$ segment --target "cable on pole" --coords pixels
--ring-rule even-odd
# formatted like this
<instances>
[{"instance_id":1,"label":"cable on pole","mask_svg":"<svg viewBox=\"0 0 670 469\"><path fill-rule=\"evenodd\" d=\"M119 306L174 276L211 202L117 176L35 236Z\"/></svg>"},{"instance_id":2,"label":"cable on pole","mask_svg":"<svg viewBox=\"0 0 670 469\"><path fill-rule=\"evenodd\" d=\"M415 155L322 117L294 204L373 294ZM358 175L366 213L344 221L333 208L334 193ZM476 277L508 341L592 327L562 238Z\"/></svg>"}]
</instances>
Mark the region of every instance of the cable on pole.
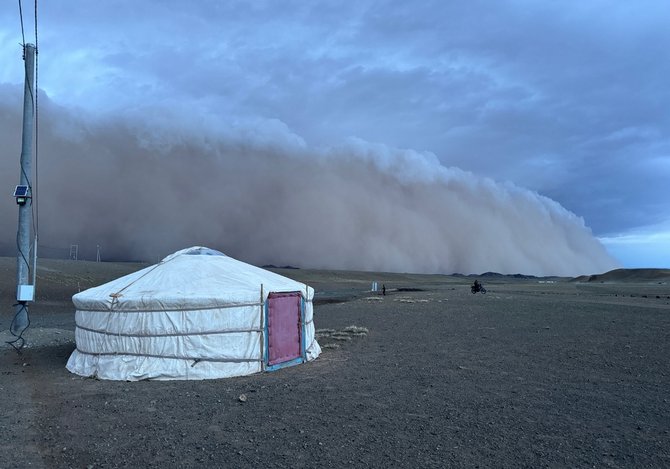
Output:
<instances>
[{"instance_id":1,"label":"cable on pole","mask_svg":"<svg viewBox=\"0 0 670 469\"><path fill-rule=\"evenodd\" d=\"M21 0L18 0L18 4L20 17L20 21L22 37L22 41L21 45L25 48L25 40L24 25L22 8L22 4Z\"/></svg>"},{"instance_id":2,"label":"cable on pole","mask_svg":"<svg viewBox=\"0 0 670 469\"><path fill-rule=\"evenodd\" d=\"M21 330L19 334L15 334L12 327L18 316L23 310L27 310L27 306L25 304L17 303L12 306L16 307L20 306L20 307L15 314L12 320L12 323L9 328L10 332L16 339L9 341L5 342L10 345L15 349L18 354L22 354L21 350L25 344L25 340L23 337L23 335L30 326L30 322L29 317L26 327ZM14 345L18 342L18 345Z\"/></svg>"}]
</instances>

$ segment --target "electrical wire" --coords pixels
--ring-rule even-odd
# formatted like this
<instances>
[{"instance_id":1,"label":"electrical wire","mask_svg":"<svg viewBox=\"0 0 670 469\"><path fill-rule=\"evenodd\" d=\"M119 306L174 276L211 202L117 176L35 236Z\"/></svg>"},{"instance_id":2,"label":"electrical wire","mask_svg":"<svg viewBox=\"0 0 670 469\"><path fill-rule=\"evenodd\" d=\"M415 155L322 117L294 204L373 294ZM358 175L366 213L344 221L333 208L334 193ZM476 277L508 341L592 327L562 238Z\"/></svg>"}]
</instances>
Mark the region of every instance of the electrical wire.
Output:
<instances>
[{"instance_id":1,"label":"electrical wire","mask_svg":"<svg viewBox=\"0 0 670 469\"><path fill-rule=\"evenodd\" d=\"M25 344L25 339L22 337L25 332L30 326L30 321L29 316L27 311L27 307L25 303L17 303L13 305L14 307L21 306L16 312L14 316L10 325L10 333L17 338L11 341L6 341L6 343L10 345L15 349L18 354L21 354L21 350ZM19 315L23 310L26 310L27 323L26 327L22 329L18 335L13 332L13 326L17 319ZM15 345L15 343L20 341L20 345Z\"/></svg>"},{"instance_id":2,"label":"electrical wire","mask_svg":"<svg viewBox=\"0 0 670 469\"><path fill-rule=\"evenodd\" d=\"M30 276L31 272L30 264L28 258L27 260L26 255L21 249L21 248L19 240L19 234L17 231L16 243L17 241L17 246L19 253L23 259L24 263L28 266L28 276ZM30 253L27 254L30 255Z\"/></svg>"},{"instance_id":3,"label":"electrical wire","mask_svg":"<svg viewBox=\"0 0 670 469\"><path fill-rule=\"evenodd\" d=\"M22 41L21 45L25 48L25 40L24 25L22 8L22 4L21 0L18 0L18 4L20 17L21 30L22 36Z\"/></svg>"}]
</instances>

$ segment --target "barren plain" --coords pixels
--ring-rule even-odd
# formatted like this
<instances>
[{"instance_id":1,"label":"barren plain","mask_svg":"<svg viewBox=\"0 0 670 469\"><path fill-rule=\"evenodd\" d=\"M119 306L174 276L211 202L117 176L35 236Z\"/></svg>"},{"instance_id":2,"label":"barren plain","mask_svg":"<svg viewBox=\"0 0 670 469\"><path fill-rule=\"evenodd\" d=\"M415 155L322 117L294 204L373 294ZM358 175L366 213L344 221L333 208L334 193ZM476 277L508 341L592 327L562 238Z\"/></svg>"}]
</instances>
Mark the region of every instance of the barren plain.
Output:
<instances>
[{"instance_id":1,"label":"barren plain","mask_svg":"<svg viewBox=\"0 0 670 469\"><path fill-rule=\"evenodd\" d=\"M64 366L74 347L74 311L70 298L74 293L144 267L138 264L43 260L38 270L38 298L30 308L31 326L25 333L26 345L20 355L6 342L13 309L15 259L1 258L0 267L1 348L0 353L0 466L57 468L172 467L669 467L670 463L670 291L667 272L637 272L578 280L499 277L482 277L487 294L470 294L471 277L282 269L276 271L315 287L315 322L324 351L316 361L275 372L222 380L114 382L83 378L69 373ZM386 296L369 292L371 281L386 285ZM344 332L349 325L359 328L355 335Z\"/></svg>"}]
</instances>

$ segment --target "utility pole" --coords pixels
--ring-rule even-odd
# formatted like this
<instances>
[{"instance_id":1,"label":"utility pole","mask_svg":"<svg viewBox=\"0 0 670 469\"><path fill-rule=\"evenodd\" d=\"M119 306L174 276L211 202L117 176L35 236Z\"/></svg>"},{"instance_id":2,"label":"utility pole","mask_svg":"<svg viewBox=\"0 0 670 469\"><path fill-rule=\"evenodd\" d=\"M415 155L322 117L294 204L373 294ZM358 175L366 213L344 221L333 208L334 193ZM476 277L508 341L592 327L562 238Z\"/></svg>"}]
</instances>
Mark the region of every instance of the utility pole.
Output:
<instances>
[{"instance_id":1,"label":"utility pole","mask_svg":"<svg viewBox=\"0 0 670 469\"><path fill-rule=\"evenodd\" d=\"M34 111L34 95L37 91L34 87L34 68L36 47L32 44L25 44L24 49L25 75L22 141L20 183L14 194L19 208L18 230L17 237L18 252L17 259L17 301L15 315L10 327L11 333L19 338L29 324L27 303L34 300L34 284L30 284L30 267L32 204L32 185L31 181L32 169L32 150Z\"/></svg>"}]
</instances>

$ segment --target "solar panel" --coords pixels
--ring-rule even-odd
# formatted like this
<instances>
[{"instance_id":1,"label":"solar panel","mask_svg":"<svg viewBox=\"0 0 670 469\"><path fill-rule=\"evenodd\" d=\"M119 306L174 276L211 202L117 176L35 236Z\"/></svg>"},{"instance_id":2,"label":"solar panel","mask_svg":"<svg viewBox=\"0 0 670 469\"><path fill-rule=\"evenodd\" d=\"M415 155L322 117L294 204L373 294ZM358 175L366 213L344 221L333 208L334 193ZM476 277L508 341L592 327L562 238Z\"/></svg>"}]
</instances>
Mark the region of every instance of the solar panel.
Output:
<instances>
[{"instance_id":1,"label":"solar panel","mask_svg":"<svg viewBox=\"0 0 670 469\"><path fill-rule=\"evenodd\" d=\"M28 186L26 185L17 185L14 192L13 196L16 197L27 197L28 195Z\"/></svg>"}]
</instances>

